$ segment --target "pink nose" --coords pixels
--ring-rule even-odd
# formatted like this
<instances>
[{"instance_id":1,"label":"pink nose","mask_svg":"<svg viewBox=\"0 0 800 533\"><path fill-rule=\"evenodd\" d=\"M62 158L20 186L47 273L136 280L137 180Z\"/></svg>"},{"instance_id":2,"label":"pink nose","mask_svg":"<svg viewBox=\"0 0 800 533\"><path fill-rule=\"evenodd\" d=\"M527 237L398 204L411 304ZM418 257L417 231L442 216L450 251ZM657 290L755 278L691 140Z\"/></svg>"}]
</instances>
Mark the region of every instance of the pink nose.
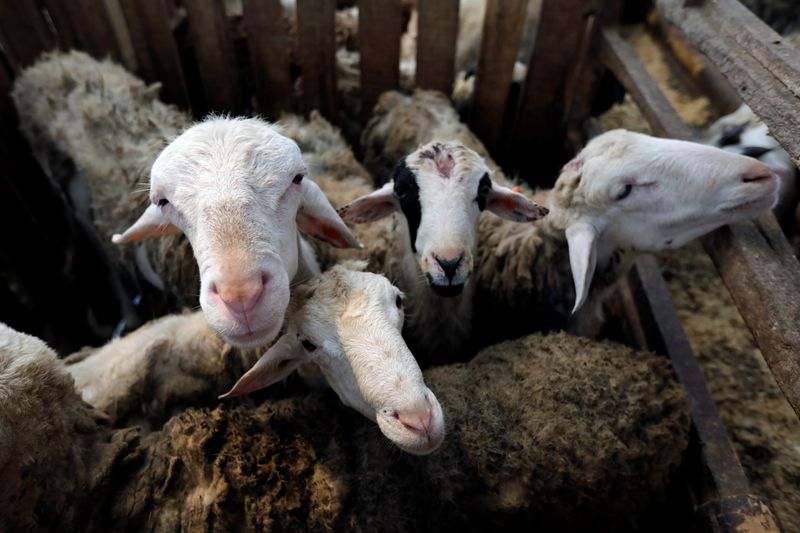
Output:
<instances>
[{"instance_id":1,"label":"pink nose","mask_svg":"<svg viewBox=\"0 0 800 533\"><path fill-rule=\"evenodd\" d=\"M246 321L248 315L258 304L262 298L265 287L270 279L266 273L260 273L256 276L244 277L229 277L223 282L211 282L210 289L212 294L218 296L230 313L238 320Z\"/></svg>"},{"instance_id":2,"label":"pink nose","mask_svg":"<svg viewBox=\"0 0 800 533\"><path fill-rule=\"evenodd\" d=\"M430 407L421 411L414 411L398 412L397 415L398 420L402 423L405 428L422 436L430 436L430 429L432 422L432 413Z\"/></svg>"},{"instance_id":3,"label":"pink nose","mask_svg":"<svg viewBox=\"0 0 800 533\"><path fill-rule=\"evenodd\" d=\"M748 183L766 182L774 178L774 174L771 169L764 165L754 165L746 171L742 173L741 178L743 182Z\"/></svg>"}]
</instances>

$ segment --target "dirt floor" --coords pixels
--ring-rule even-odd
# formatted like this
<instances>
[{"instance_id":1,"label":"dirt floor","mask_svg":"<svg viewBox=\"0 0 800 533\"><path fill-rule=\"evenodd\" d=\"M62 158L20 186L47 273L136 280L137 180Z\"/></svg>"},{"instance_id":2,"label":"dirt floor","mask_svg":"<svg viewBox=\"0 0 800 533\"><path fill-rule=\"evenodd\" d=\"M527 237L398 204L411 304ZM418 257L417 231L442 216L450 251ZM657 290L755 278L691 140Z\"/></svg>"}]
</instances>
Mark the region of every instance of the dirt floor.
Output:
<instances>
[{"instance_id":1,"label":"dirt floor","mask_svg":"<svg viewBox=\"0 0 800 533\"><path fill-rule=\"evenodd\" d=\"M800 532L800 422L778 387L712 262L698 242L686 248L664 254L658 259L686 333L695 352L713 398L717 405L755 494L769 497L786 532ZM629 32L628 40L640 55L651 75L659 82L667 97L687 124L701 128L716 118L710 100L682 83L667 61L665 52L654 38L641 26ZM637 131L650 132L649 127L630 97L626 96L625 102L613 108L599 120L604 128L623 127Z\"/></svg>"}]
</instances>

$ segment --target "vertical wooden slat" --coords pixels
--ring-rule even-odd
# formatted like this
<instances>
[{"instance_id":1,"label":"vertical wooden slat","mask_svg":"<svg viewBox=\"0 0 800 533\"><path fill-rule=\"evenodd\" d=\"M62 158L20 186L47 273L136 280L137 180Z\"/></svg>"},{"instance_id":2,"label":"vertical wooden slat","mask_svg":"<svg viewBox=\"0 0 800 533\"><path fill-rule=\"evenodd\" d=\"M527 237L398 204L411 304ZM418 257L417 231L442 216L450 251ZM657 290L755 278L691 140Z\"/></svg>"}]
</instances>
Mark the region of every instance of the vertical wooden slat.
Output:
<instances>
[{"instance_id":1,"label":"vertical wooden slat","mask_svg":"<svg viewBox=\"0 0 800 533\"><path fill-rule=\"evenodd\" d=\"M362 118L366 120L372 114L372 110L380 95L385 91L395 89L399 86L400 37L402 33L402 14L400 0L370 0L359 5L359 32L362 112Z\"/></svg>"},{"instance_id":2,"label":"vertical wooden slat","mask_svg":"<svg viewBox=\"0 0 800 533\"><path fill-rule=\"evenodd\" d=\"M292 111L292 88L290 74L288 39L283 21L283 12L280 0L245 0L244 4L243 19L245 24L256 89L256 100L258 111L269 119L277 119L281 111Z\"/></svg>"},{"instance_id":3,"label":"vertical wooden slat","mask_svg":"<svg viewBox=\"0 0 800 533\"><path fill-rule=\"evenodd\" d=\"M484 22L481 49L476 75L473 109L471 120L471 126L490 151L496 151L499 147L502 137L504 120L512 78L514 65L519 47L527 9L528 0L488 0Z\"/></svg>"},{"instance_id":4,"label":"vertical wooden slat","mask_svg":"<svg viewBox=\"0 0 800 533\"><path fill-rule=\"evenodd\" d=\"M587 16L594 12L598 2L594 0L542 0L542 4L536 41L528 67L525 86L512 136L512 146L523 167L529 161L531 167L534 163L540 168L543 161L553 161L553 154L558 154L561 150L564 131L564 102L565 90L569 74L573 71L576 59L575 55L586 29ZM553 169L542 169L542 175L549 175Z\"/></svg>"},{"instance_id":5,"label":"vertical wooden slat","mask_svg":"<svg viewBox=\"0 0 800 533\"><path fill-rule=\"evenodd\" d=\"M17 70L29 66L44 51L55 47L57 43L56 38L51 31L41 11L35 3L30 1L22 2L14 2L10 0L0 0L0 37L9 59Z\"/></svg>"},{"instance_id":6,"label":"vertical wooden slat","mask_svg":"<svg viewBox=\"0 0 800 533\"><path fill-rule=\"evenodd\" d=\"M240 113L244 107L244 102L239 80L233 49L233 43L228 26L223 2L219 0L193 0L185 3L189 23L189 27L195 49L198 64L205 91L206 101L213 110Z\"/></svg>"},{"instance_id":7,"label":"vertical wooden slat","mask_svg":"<svg viewBox=\"0 0 800 533\"><path fill-rule=\"evenodd\" d=\"M73 24L72 20L67 8L64 4L63 0L40 0L42 5L46 11L57 33L57 39L59 46L62 50L67 50L73 48L80 48L80 39L77 31Z\"/></svg>"},{"instance_id":8,"label":"vertical wooden slat","mask_svg":"<svg viewBox=\"0 0 800 533\"><path fill-rule=\"evenodd\" d=\"M129 12L134 19L128 21L128 26L132 39L136 45L137 59L147 82L159 81L163 84L162 97L167 101L176 104L185 109L189 107L189 99L182 66L176 43L172 33L171 18L165 0L121 0L121 5L127 18Z\"/></svg>"},{"instance_id":9,"label":"vertical wooden slat","mask_svg":"<svg viewBox=\"0 0 800 533\"><path fill-rule=\"evenodd\" d=\"M447 94L451 93L455 72L455 60L459 13L459 0L419 0L418 15L418 28L415 85L420 88L437 90Z\"/></svg>"},{"instance_id":10,"label":"vertical wooden slat","mask_svg":"<svg viewBox=\"0 0 800 533\"><path fill-rule=\"evenodd\" d=\"M121 55L116 38L113 31L113 27L105 2L94 0L72 0L63 3L72 25L80 39L81 48L97 59L110 57L116 61L121 61Z\"/></svg>"},{"instance_id":11,"label":"vertical wooden slat","mask_svg":"<svg viewBox=\"0 0 800 533\"><path fill-rule=\"evenodd\" d=\"M297 0L298 33L299 55L301 63L303 100L304 111L309 112L317 108L329 120L336 122L336 77L334 16L336 0Z\"/></svg>"},{"instance_id":12,"label":"vertical wooden slat","mask_svg":"<svg viewBox=\"0 0 800 533\"><path fill-rule=\"evenodd\" d=\"M154 82L157 78L152 60L150 56L149 36L143 24L142 18L140 14L137 0L120 0L119 4L130 36L136 61L138 75L148 82Z\"/></svg>"}]
</instances>

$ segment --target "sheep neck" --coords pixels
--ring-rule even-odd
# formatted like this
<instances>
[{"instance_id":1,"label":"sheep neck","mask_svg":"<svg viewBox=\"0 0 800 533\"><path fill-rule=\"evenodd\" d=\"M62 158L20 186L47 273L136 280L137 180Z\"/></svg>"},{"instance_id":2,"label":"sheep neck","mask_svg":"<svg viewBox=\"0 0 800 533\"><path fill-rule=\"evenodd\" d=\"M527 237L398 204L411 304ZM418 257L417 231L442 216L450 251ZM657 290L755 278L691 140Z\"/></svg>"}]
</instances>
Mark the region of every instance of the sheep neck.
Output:
<instances>
[{"instance_id":1,"label":"sheep neck","mask_svg":"<svg viewBox=\"0 0 800 533\"><path fill-rule=\"evenodd\" d=\"M387 262L387 272L390 277L407 296L406 319L404 330L404 337L411 350L422 366L450 361L459 354L461 349L468 340L471 330L474 290L474 282L468 281L460 295L449 297L442 297L432 290L422 273L415 254L411 248L407 225L403 216L395 215L393 227L393 249Z\"/></svg>"}]
</instances>

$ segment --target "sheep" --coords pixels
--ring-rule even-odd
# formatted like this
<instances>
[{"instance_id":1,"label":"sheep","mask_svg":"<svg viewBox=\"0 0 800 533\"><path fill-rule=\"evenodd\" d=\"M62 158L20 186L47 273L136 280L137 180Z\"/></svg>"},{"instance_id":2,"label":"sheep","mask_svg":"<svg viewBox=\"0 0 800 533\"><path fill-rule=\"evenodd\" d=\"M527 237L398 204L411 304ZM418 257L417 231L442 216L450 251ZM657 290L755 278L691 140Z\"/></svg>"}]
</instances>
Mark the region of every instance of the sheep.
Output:
<instances>
[{"instance_id":1,"label":"sheep","mask_svg":"<svg viewBox=\"0 0 800 533\"><path fill-rule=\"evenodd\" d=\"M361 140L364 157L364 166L374 178L376 185L381 185L389 181L398 161L419 146L435 139L444 139L462 144L484 158L494 179L504 186L511 186L506 180L501 169L491 158L488 151L469 128L461 121L446 96L439 92L426 90L416 90L411 97L395 91L388 91L381 95L372 115L364 129Z\"/></svg>"},{"instance_id":2,"label":"sheep","mask_svg":"<svg viewBox=\"0 0 800 533\"><path fill-rule=\"evenodd\" d=\"M437 449L444 438L444 419L441 407L434 394L425 386L419 366L403 340L401 333L404 317L404 295L383 276L351 269L364 268L365 263L353 265L337 265L312 281L298 287L293 295L292 311L287 318L286 331L246 374L222 398L239 396L268 386L283 379L302 364L315 364L342 401L376 423L385 436L403 450L413 454L426 455Z\"/></svg>"},{"instance_id":3,"label":"sheep","mask_svg":"<svg viewBox=\"0 0 800 533\"><path fill-rule=\"evenodd\" d=\"M379 189L340 208L339 213L347 223L371 223L398 212L391 260L386 262L385 270L409 296L410 310L406 336L419 360L425 364L451 362L453 356L464 353L471 333L474 284L469 281L476 252L478 218L484 210L504 219L519 222L530 222L547 214L547 210L522 195L492 181L486 162L475 152L458 143L433 141L402 158L395 168L392 181Z\"/></svg>"},{"instance_id":4,"label":"sheep","mask_svg":"<svg viewBox=\"0 0 800 533\"><path fill-rule=\"evenodd\" d=\"M144 434L137 428L113 429L102 423L102 414L88 407L75 393L61 362L39 341L0 326L0 443L0 479L4 488L0 503L0 528L14 530L42 527L64 530L153 529L380 530L384 531L482 529L490 525L545 530L596 530L598 522L609 529L642 522L664 493L688 443L690 423L686 401L664 358L608 342L599 343L562 334L526 337L485 350L473 362L429 370L424 377L448 411L447 438L438 452L424 458L398 453L376 434L373 423L330 400L330 392L322 391L259 405L187 410L168 422L162 430Z\"/></svg>"},{"instance_id":5,"label":"sheep","mask_svg":"<svg viewBox=\"0 0 800 533\"><path fill-rule=\"evenodd\" d=\"M66 367L84 401L108 415L110 423L116 426L137 424L148 430L160 427L170 416L188 406L202 406L215 404L217 396L229 388L243 372L258 359L260 351L240 349L227 344L208 324L200 312L169 315L149 322L134 331L99 348L82 350L63 359Z\"/></svg>"},{"instance_id":6,"label":"sheep","mask_svg":"<svg viewBox=\"0 0 800 533\"><path fill-rule=\"evenodd\" d=\"M300 150L295 142L277 132L276 128L258 119L211 118L188 129L168 145L153 163L150 176L150 205L138 220L123 233L111 237L118 244L142 240L169 233L181 232L187 235L200 269L200 305L210 325L230 343L241 347L255 347L271 341L278 334L289 299L289 283L296 279L303 280L319 273L315 257L297 230L337 247L360 247L318 186L306 176L307 172Z\"/></svg>"},{"instance_id":7,"label":"sheep","mask_svg":"<svg viewBox=\"0 0 800 533\"><path fill-rule=\"evenodd\" d=\"M705 142L713 146L717 146L729 151L756 158L768 166L781 179L775 213L779 220L783 220L797 205L797 170L787 152L781 148L780 144L770 136L767 127L752 111L746 104L742 104L736 111L717 120L707 129Z\"/></svg>"},{"instance_id":8,"label":"sheep","mask_svg":"<svg viewBox=\"0 0 800 533\"><path fill-rule=\"evenodd\" d=\"M77 51L67 54L50 54L21 75L14 89L15 100L23 118L24 129L33 140L75 156L77 166L85 171L92 191L93 205L107 214L96 217L98 232L117 243L138 241L159 235L185 233L200 267L200 304L209 323L231 343L248 348L267 343L278 333L289 297L289 282L297 276L302 279L319 272L310 249L301 238L296 228L336 246L359 246L317 186L308 178L299 148L273 126L258 119L236 119L212 117L183 131L160 154L152 142L166 132L139 124L163 115L173 124L181 122L180 113L151 99L139 108L142 83L116 65L96 61ZM150 204L137 221L130 220L135 210L142 211L141 202L119 191L131 191L144 163L149 168L150 162ZM186 272L190 245L184 240L178 247L178 265L163 270ZM131 151L137 164L120 164L116 152ZM107 143L100 130L124 132ZM65 94L65 99L52 100L51 94ZM156 262L156 274L162 270L163 262ZM118 233L122 224L130 225L124 233ZM133 125L125 122L133 116ZM103 165L115 166L115 172Z\"/></svg>"},{"instance_id":9,"label":"sheep","mask_svg":"<svg viewBox=\"0 0 800 533\"><path fill-rule=\"evenodd\" d=\"M726 223L754 217L774 205L778 180L766 166L749 158L700 144L652 137L619 129L594 138L575 158L564 166L553 190L538 192L533 198L551 211L547 217L530 225L513 225L492 216L479 218L477 255L475 259L476 315L473 321L480 344L529 332L534 328L544 331L563 328L579 334L592 334L598 321L603 300L632 263L637 254L673 248ZM455 114L443 97L420 90L410 98L392 92L384 95L364 134L364 146L382 147L385 157L364 161L377 174L392 155L407 153L443 130L457 132L460 142L480 153L482 148L464 126L453 122ZM504 182L498 173L494 179Z\"/></svg>"}]
</instances>

